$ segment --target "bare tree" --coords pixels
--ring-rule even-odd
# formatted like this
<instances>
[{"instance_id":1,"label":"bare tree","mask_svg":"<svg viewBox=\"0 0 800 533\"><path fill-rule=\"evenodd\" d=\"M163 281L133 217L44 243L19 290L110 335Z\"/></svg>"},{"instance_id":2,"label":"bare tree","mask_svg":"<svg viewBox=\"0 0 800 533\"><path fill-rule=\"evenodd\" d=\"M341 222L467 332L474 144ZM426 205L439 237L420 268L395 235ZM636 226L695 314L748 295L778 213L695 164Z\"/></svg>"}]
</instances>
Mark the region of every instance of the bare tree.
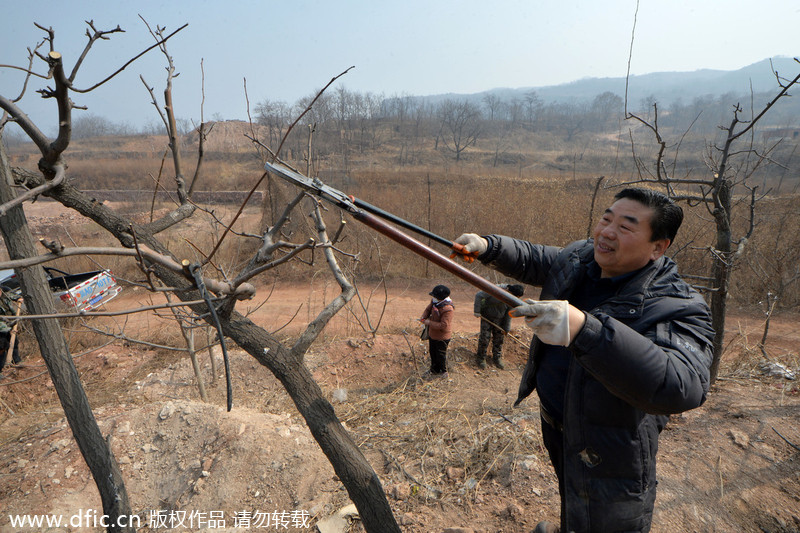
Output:
<instances>
[{"instance_id":1,"label":"bare tree","mask_svg":"<svg viewBox=\"0 0 800 533\"><path fill-rule=\"evenodd\" d=\"M495 115L499 115L500 110L506 105L498 95L489 93L484 96L482 100L486 107L489 111L489 120L493 122L496 118Z\"/></svg>"},{"instance_id":2,"label":"bare tree","mask_svg":"<svg viewBox=\"0 0 800 533\"><path fill-rule=\"evenodd\" d=\"M446 147L455 154L456 161L460 161L463 152L468 148L476 143L482 130L481 115L479 108L465 100L459 101L447 99L439 106L438 112L443 132L442 139Z\"/></svg>"},{"instance_id":3,"label":"bare tree","mask_svg":"<svg viewBox=\"0 0 800 533\"><path fill-rule=\"evenodd\" d=\"M380 110L382 98L377 95L370 93L363 94L355 93L355 101L359 134L359 148L361 152L370 149L376 149L381 143L380 137L378 133L378 126L380 123Z\"/></svg>"},{"instance_id":4,"label":"bare tree","mask_svg":"<svg viewBox=\"0 0 800 533\"><path fill-rule=\"evenodd\" d=\"M540 97L536 91L528 91L524 96L527 120L530 127L532 128L543 108L543 103Z\"/></svg>"},{"instance_id":5,"label":"bare tree","mask_svg":"<svg viewBox=\"0 0 800 533\"><path fill-rule=\"evenodd\" d=\"M766 347L771 320L775 311L780 307L786 309L797 308L799 304L796 289L792 295L792 289L800 280L800 236L797 231L798 206L771 210L765 216L776 217L775 224L776 230L750 247L743 261L754 274L758 280L751 289L761 294L765 318L763 333L758 345L763 357L769 361L769 357ZM777 207L777 200L769 203Z\"/></svg>"},{"instance_id":6,"label":"bare tree","mask_svg":"<svg viewBox=\"0 0 800 533\"><path fill-rule=\"evenodd\" d=\"M268 130L268 137L267 141L269 146L277 146L282 138L290 122L290 108L284 101L273 101L267 99L256 105L256 117L257 123L267 126ZM281 153L276 155L282 156Z\"/></svg>"},{"instance_id":7,"label":"bare tree","mask_svg":"<svg viewBox=\"0 0 800 533\"><path fill-rule=\"evenodd\" d=\"M523 119L524 106L523 101L515 97L510 100L507 106L507 121L508 119L511 123L513 127L521 123Z\"/></svg>"},{"instance_id":8,"label":"bare tree","mask_svg":"<svg viewBox=\"0 0 800 533\"><path fill-rule=\"evenodd\" d=\"M624 103L622 98L611 92L607 91L600 94L594 98L587 112L588 117L587 126L593 131L600 132L607 131L617 125L622 117L622 113L624 109Z\"/></svg>"},{"instance_id":9,"label":"bare tree","mask_svg":"<svg viewBox=\"0 0 800 533\"><path fill-rule=\"evenodd\" d=\"M639 170L639 182L653 183L665 187L668 194L675 200L705 206L713 218L716 231L715 243L708 248L711 258L711 291L710 304L715 335L714 340L714 356L711 369L712 382L716 380L724 346L724 332L731 274L742 255L754 230L756 205L760 198L756 186L750 185L750 180L758 170L771 163L770 154L778 144L757 146L754 127L773 107L779 100L789 95L788 91L800 81L800 74L792 79L784 78L774 72L780 90L759 111L751 110L747 119L742 118L744 110L740 103L734 104L730 124L719 127L723 134L721 140L707 145L706 161L709 177L675 177L668 165L670 150L678 150L681 143L670 144L660 133L658 121L658 103L653 103L651 118L645 118L628 112L626 103L626 119L633 120L645 126L654 136L658 149L655 159L650 166L638 156L634 146L634 158ZM740 203L746 207L747 217L743 234L734 236L735 209ZM737 194L737 189L745 189L746 195Z\"/></svg>"},{"instance_id":10,"label":"bare tree","mask_svg":"<svg viewBox=\"0 0 800 533\"><path fill-rule=\"evenodd\" d=\"M507 122L491 123L488 127L493 127L494 131L494 135L492 137L491 145L493 149L493 159L492 166L497 167L501 159L506 158L509 150L513 147L513 140L512 135L513 131L510 123Z\"/></svg>"},{"instance_id":11,"label":"bare tree","mask_svg":"<svg viewBox=\"0 0 800 533\"><path fill-rule=\"evenodd\" d=\"M0 212L8 213L36 194L45 194L97 223L115 237L126 251L135 256L148 277L155 276L176 293L193 315L215 326L224 338L229 338L271 371L284 386L357 507L366 530L370 532L400 532L377 475L343 426L304 362L304 356L328 322L355 295L355 289L339 267L334 246L337 237L330 238L319 205L312 201L311 212L314 221L313 236L302 242L293 243L285 240L283 230L292 212L305 206L304 193L294 197L261 236L261 247L241 271L227 275L225 280L217 280L203 271L222 272L213 261L225 238L233 234L231 228L244 207L245 201L234 219L228 222L213 249L195 263L178 261L174 254L156 236L170 225L163 219L147 224L136 223L131 218L97 202L64 180L65 168L62 157L68 147L72 116L70 93L76 91L73 84L77 66L69 78L64 75L60 55L53 50L47 59L54 75L55 89L48 93L59 105L60 136L54 142L47 139L25 113L11 101L0 96L0 105L38 145L42 153L41 174L13 168L14 182L28 191L0 205ZM291 345L285 344L235 310L235 301L250 291L241 291L255 276L314 250L321 250L329 270L341 288L341 294L327 305ZM179 223L195 211L185 187L180 157L173 134L178 128L173 114L167 113L161 117L170 131L176 189L180 202L176 209L165 218ZM168 84L165 93L165 109L172 109L171 86L172 61L168 59ZM55 246L44 259L60 257L65 251ZM75 425L72 430L79 441L84 437L82 426ZM159 40L164 29L152 31L161 46L169 36ZM89 443L86 454L96 453L99 443ZM319 99L324 89L306 107L307 112ZM253 186L252 193L263 183L264 175ZM94 479L110 478L98 471ZM62 383L61 379L54 375L53 383Z\"/></svg>"},{"instance_id":12,"label":"bare tree","mask_svg":"<svg viewBox=\"0 0 800 533\"><path fill-rule=\"evenodd\" d=\"M131 516L131 508L121 472L108 443L104 440L93 414L68 348L66 340L57 320L33 320L33 328L43 356L69 425L81 452L96 482L101 498L104 514L109 517L109 531L133 531L131 527L118 527L121 517ZM29 257L36 254L34 243L21 206L17 205L11 208L4 216L0 216L0 227L11 258ZM55 306L44 271L40 266L18 271L27 310L34 314L55 315ZM4 146L0 142L0 203L9 203L15 198L10 184L11 172Z\"/></svg>"},{"instance_id":13,"label":"bare tree","mask_svg":"<svg viewBox=\"0 0 800 533\"><path fill-rule=\"evenodd\" d=\"M62 155L70 143L72 102L69 95L82 60L95 42L121 30L99 31L89 22L88 41L70 76L65 73L61 55L53 49L54 33L52 29L46 30L48 36L41 44L48 43L51 51L45 56L38 53L38 49L31 51L25 86L30 77L37 75L31 70L34 57L40 57L48 65L48 74L40 77L54 80L55 88L42 91L43 97L55 99L58 104L59 122L58 137L51 142L16 105L25 91L13 100L0 96L0 106L4 111L0 123L0 132L9 119L15 120L42 152L39 167L42 173L40 183L20 196L16 195L11 187L14 182L4 147L0 142L0 226L10 258L26 258L37 254L21 205L32 193L47 192L62 183L66 174L66 165ZM64 336L57 320L33 320L33 327L43 357L74 437L98 487L105 515L109 517L108 531L134 531L123 518L132 514L126 490L119 467L97 424L73 362ZM28 311L37 315L55 315L55 310L48 282L41 266L19 269L20 283Z\"/></svg>"}]
</instances>

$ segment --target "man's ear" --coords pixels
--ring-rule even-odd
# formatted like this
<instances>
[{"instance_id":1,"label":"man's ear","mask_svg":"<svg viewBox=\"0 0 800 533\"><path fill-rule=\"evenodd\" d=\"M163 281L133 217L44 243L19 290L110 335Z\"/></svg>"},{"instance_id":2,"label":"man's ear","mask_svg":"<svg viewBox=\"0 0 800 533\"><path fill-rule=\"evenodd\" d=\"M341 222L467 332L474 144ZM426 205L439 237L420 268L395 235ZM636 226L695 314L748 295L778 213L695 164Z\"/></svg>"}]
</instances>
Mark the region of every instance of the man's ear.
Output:
<instances>
[{"instance_id":1,"label":"man's ear","mask_svg":"<svg viewBox=\"0 0 800 533\"><path fill-rule=\"evenodd\" d=\"M651 260L655 260L661 257L667 250L671 243L670 239L665 238L650 242L653 246L651 256Z\"/></svg>"}]
</instances>

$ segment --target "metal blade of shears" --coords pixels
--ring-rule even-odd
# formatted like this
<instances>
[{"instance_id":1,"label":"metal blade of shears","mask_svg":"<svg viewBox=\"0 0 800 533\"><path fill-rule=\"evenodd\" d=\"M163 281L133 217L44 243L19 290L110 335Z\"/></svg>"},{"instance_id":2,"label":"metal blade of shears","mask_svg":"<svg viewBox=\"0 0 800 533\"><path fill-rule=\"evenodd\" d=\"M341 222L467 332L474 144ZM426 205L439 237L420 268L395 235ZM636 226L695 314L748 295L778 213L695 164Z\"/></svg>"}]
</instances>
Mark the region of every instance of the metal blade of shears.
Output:
<instances>
[{"instance_id":1,"label":"metal blade of shears","mask_svg":"<svg viewBox=\"0 0 800 533\"><path fill-rule=\"evenodd\" d=\"M320 179L310 178L284 165L276 163L265 163L265 169L279 176L285 180L333 204L350 213L354 218L467 282L506 303L516 307L525 303L507 291L467 269L385 222L381 218L391 221L401 226L429 237L458 251L460 245L431 233L370 204L359 200L325 184Z\"/></svg>"},{"instance_id":2,"label":"metal blade of shears","mask_svg":"<svg viewBox=\"0 0 800 533\"><path fill-rule=\"evenodd\" d=\"M413 223L409 222L367 202L346 194L325 184L318 179L305 176L283 165L275 163L266 163L265 168L292 183L343 208L353 206L364 210L416 233L431 239L450 248L454 246L453 242Z\"/></svg>"}]
</instances>

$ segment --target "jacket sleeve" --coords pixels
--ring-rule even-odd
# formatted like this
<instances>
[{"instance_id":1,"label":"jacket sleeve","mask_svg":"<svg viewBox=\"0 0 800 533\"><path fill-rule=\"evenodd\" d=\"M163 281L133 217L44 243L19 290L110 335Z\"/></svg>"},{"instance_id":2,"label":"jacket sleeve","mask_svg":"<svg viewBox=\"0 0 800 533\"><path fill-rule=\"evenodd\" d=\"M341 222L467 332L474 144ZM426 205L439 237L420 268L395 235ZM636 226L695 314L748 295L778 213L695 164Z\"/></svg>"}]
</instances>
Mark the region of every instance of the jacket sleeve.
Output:
<instances>
[{"instance_id":1,"label":"jacket sleeve","mask_svg":"<svg viewBox=\"0 0 800 533\"><path fill-rule=\"evenodd\" d=\"M709 372L713 351L713 333L708 308L697 294L693 299L676 304L674 298L655 302L646 308L644 314L665 318L653 320L643 335L616 319L602 313L587 314L587 321L570 346L579 363L612 393L638 409L648 413L664 415L682 412L700 406L705 400L710 381ZM677 312L663 312L664 305Z\"/></svg>"},{"instance_id":2,"label":"jacket sleeve","mask_svg":"<svg viewBox=\"0 0 800 533\"><path fill-rule=\"evenodd\" d=\"M423 313L420 318L421 321L430 317L433 304L429 302Z\"/></svg>"},{"instance_id":3,"label":"jacket sleeve","mask_svg":"<svg viewBox=\"0 0 800 533\"><path fill-rule=\"evenodd\" d=\"M485 301L486 295L488 294L482 291L478 291L474 299L474 307L473 311L476 316L481 315Z\"/></svg>"},{"instance_id":4,"label":"jacket sleeve","mask_svg":"<svg viewBox=\"0 0 800 533\"><path fill-rule=\"evenodd\" d=\"M551 266L558 254L562 249L558 247L539 245L505 236L495 235L489 235L485 237L488 242L487 251L478 258L483 263L514 279L527 284L540 286L544 284Z\"/></svg>"}]
</instances>

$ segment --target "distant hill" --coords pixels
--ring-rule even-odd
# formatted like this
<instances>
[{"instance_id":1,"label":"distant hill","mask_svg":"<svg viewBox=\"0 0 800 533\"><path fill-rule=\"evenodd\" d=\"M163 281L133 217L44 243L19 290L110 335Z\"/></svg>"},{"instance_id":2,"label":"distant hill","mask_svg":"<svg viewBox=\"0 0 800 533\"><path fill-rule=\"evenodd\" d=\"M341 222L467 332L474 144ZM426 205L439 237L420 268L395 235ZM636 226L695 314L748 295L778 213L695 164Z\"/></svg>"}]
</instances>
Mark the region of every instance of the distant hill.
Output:
<instances>
[{"instance_id":1,"label":"distant hill","mask_svg":"<svg viewBox=\"0 0 800 533\"><path fill-rule=\"evenodd\" d=\"M708 95L717 96L729 93L737 95L748 95L752 89L755 93L777 92L779 85L772 70L773 66L781 76L794 78L800 70L800 64L791 58L777 57L772 59L772 67L769 58L734 71L727 71L706 69L690 72L662 72L630 77L628 87L630 102L637 102L652 95L664 106L679 100L689 104L694 98ZM499 88L469 95L452 93L420 97L428 103L435 104L449 98L464 98L478 103L488 94L494 95L506 101L516 98L523 100L527 93L535 91L545 104L557 102L571 103L591 100L599 94L610 92L624 98L626 81L624 77L611 78L587 78L561 85L540 87L508 88Z\"/></svg>"}]
</instances>

